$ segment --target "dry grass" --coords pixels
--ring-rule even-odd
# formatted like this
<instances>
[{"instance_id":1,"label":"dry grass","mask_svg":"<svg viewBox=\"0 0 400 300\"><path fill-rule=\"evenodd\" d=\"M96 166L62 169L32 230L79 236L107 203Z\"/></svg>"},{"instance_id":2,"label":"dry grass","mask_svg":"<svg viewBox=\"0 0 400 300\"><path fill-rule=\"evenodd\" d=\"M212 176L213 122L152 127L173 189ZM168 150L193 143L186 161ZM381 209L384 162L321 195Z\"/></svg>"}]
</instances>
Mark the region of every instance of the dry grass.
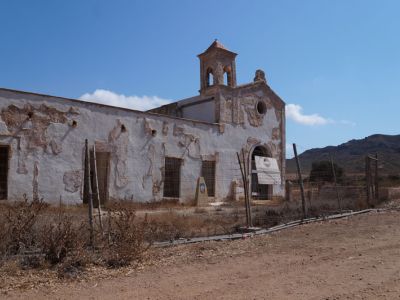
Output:
<instances>
[{"instance_id":1,"label":"dry grass","mask_svg":"<svg viewBox=\"0 0 400 300\"><path fill-rule=\"evenodd\" d=\"M17 202L12 205L3 205L1 210L0 225L0 254L5 255L15 255L23 252L35 250L38 245L38 231L35 225L36 225L38 217L45 209L48 205L43 202L42 200L29 202L25 194L23 201Z\"/></svg>"},{"instance_id":2,"label":"dry grass","mask_svg":"<svg viewBox=\"0 0 400 300\"><path fill-rule=\"evenodd\" d=\"M114 203L114 205L109 207L106 225L103 233L100 232L98 241L101 245L107 265L111 267L116 267L128 265L133 261L141 261L144 252L150 247L151 243L150 227L149 226L146 218L142 221L137 221L136 215L136 211L133 207L125 205L121 203Z\"/></svg>"},{"instance_id":3,"label":"dry grass","mask_svg":"<svg viewBox=\"0 0 400 300\"><path fill-rule=\"evenodd\" d=\"M85 223L81 223L73 222L73 217L62 209L59 209L53 220L43 225L40 229L40 235L39 239L41 252L44 254L45 258L52 266L63 262L66 257L72 257L70 256L80 257L80 255L85 249L87 238L87 227Z\"/></svg>"},{"instance_id":4,"label":"dry grass","mask_svg":"<svg viewBox=\"0 0 400 300\"><path fill-rule=\"evenodd\" d=\"M182 238L189 238L201 236L207 236L221 234L227 234L235 232L237 227L243 223L243 217L237 213L232 214L219 211L208 212L202 209L198 210L193 213L189 213L186 214L178 211L172 211L156 214L152 214L147 216L148 223L152 231L151 235L153 239L159 241L174 240Z\"/></svg>"},{"instance_id":5,"label":"dry grass","mask_svg":"<svg viewBox=\"0 0 400 300\"><path fill-rule=\"evenodd\" d=\"M94 225L94 246L90 245L87 208L83 206L48 206L41 201L29 202L26 198L22 201L2 205L0 213L0 272L12 274L16 268L21 270L36 269L48 269L57 270L59 278L74 278L79 276L88 265L98 265L116 268L141 262L144 258L146 252L154 241L162 241L230 233L237 232L238 227L245 224L245 216L242 203L237 203L235 207L199 208L185 210L172 208L159 210L149 204L139 205L134 203L120 202L109 203L103 215L103 229L99 226L96 215ZM264 206L252 206L253 225L267 227L301 218L301 201L286 202L282 200L281 204L272 207ZM336 202L311 202L307 203L309 216L316 216L331 212L338 211ZM354 199L353 205L362 207L363 199ZM148 212L137 212L138 207L142 208L150 208Z\"/></svg>"},{"instance_id":6,"label":"dry grass","mask_svg":"<svg viewBox=\"0 0 400 300\"><path fill-rule=\"evenodd\" d=\"M82 214L81 208L51 207L41 201L29 202L26 197L21 201L13 203L3 204L0 214L0 273L13 274L18 270L53 268L57 268L60 277L66 277L70 278L78 276L88 264L100 264L115 267L126 265L142 259L144 252L148 249L147 234L149 227L146 222L137 223L135 219L136 211L131 207L116 206L110 208L106 225L102 231L96 226L95 231L95 249L89 243L89 227L87 223L87 214Z\"/></svg>"},{"instance_id":7,"label":"dry grass","mask_svg":"<svg viewBox=\"0 0 400 300\"><path fill-rule=\"evenodd\" d=\"M195 200L191 201L181 202L177 199L165 199L160 201L137 202L132 198L130 199L112 199L107 203L105 207L106 209L111 208L111 209L116 206L123 207L136 210L146 210L167 209L175 209L191 207L195 206Z\"/></svg>"}]
</instances>

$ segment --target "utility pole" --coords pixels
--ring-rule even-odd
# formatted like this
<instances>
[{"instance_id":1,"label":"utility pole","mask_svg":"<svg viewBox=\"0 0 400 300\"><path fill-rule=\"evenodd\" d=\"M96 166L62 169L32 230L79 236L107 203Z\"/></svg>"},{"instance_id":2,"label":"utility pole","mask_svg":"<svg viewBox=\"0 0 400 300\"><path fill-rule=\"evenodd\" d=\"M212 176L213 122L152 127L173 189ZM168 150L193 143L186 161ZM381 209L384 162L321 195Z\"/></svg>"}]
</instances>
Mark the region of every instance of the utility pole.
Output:
<instances>
[{"instance_id":1,"label":"utility pole","mask_svg":"<svg viewBox=\"0 0 400 300\"><path fill-rule=\"evenodd\" d=\"M297 168L298 174L299 182L301 193L302 203L303 219L305 219L307 215L306 211L305 202L305 198L303 182L302 177L300 165L297 153L296 143L293 143L293 149L296 161Z\"/></svg>"}]
</instances>

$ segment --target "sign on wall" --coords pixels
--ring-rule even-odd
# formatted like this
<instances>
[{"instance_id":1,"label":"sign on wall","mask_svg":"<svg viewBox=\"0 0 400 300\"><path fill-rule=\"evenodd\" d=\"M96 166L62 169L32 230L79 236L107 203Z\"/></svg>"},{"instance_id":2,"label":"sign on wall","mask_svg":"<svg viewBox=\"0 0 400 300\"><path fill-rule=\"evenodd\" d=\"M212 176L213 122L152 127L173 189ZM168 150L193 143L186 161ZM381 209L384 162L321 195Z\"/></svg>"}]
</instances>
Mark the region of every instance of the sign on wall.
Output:
<instances>
[{"instance_id":1,"label":"sign on wall","mask_svg":"<svg viewBox=\"0 0 400 300\"><path fill-rule=\"evenodd\" d=\"M281 184L281 175L278 164L277 160L275 158L256 156L255 155L256 174L257 172L258 179L258 183L261 184Z\"/></svg>"}]
</instances>

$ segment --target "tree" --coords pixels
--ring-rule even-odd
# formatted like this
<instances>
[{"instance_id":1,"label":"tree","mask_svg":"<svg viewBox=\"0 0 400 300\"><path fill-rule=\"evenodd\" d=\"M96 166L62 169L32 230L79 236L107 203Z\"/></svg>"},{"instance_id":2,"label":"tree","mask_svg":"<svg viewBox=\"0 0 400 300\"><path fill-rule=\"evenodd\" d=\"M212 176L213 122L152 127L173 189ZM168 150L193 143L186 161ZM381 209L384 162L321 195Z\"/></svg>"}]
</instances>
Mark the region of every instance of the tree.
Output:
<instances>
[{"instance_id":1,"label":"tree","mask_svg":"<svg viewBox=\"0 0 400 300\"><path fill-rule=\"evenodd\" d=\"M312 163L312 167L310 173L309 180L312 182L334 182L334 178L332 169L332 165L330 161L317 161L319 162L314 162ZM337 181L340 181L339 182L343 179L344 173L343 168L342 168L335 163L333 163L333 165L336 175Z\"/></svg>"}]
</instances>

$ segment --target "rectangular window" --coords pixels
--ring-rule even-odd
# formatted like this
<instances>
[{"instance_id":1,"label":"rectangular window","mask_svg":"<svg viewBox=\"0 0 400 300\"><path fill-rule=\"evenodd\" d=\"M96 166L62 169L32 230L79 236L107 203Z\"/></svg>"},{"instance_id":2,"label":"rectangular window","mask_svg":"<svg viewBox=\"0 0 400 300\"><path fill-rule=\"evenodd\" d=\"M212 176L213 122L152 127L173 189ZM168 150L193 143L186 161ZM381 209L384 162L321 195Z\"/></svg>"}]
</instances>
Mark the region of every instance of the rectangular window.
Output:
<instances>
[{"instance_id":1,"label":"rectangular window","mask_svg":"<svg viewBox=\"0 0 400 300\"><path fill-rule=\"evenodd\" d=\"M8 189L8 167L9 151L9 147L7 146L0 146L0 200L4 200L7 199Z\"/></svg>"},{"instance_id":2,"label":"rectangular window","mask_svg":"<svg viewBox=\"0 0 400 300\"><path fill-rule=\"evenodd\" d=\"M181 159L177 158L166 157L165 159L165 163L164 184L163 195L164 197L168 197L179 198L180 196L180 175L181 163Z\"/></svg>"},{"instance_id":3,"label":"rectangular window","mask_svg":"<svg viewBox=\"0 0 400 300\"><path fill-rule=\"evenodd\" d=\"M205 182L207 187L208 195L210 197L215 197L215 173L216 165L215 161L202 161L202 165L201 176L204 177Z\"/></svg>"}]
</instances>

